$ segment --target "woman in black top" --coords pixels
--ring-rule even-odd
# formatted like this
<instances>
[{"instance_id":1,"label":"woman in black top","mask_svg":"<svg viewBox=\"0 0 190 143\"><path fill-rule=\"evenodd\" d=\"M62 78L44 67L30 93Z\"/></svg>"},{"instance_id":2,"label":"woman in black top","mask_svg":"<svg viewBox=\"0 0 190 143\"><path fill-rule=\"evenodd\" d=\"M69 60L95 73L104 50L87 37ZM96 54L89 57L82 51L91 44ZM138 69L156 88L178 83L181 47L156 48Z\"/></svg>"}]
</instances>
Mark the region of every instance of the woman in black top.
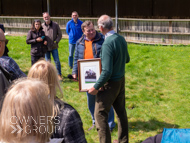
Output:
<instances>
[{"instance_id":1,"label":"woman in black top","mask_svg":"<svg viewBox=\"0 0 190 143\"><path fill-rule=\"evenodd\" d=\"M31 44L31 59L32 65L36 62L41 58L44 58L45 56L46 51L47 53L47 42L46 40L44 31L42 31L41 21L37 19L38 20L34 20L34 22L33 22L31 30L30 29L27 35L27 39L26 42L27 44Z\"/></svg>"},{"instance_id":2,"label":"woman in black top","mask_svg":"<svg viewBox=\"0 0 190 143\"><path fill-rule=\"evenodd\" d=\"M45 82L49 87L50 93L48 97L51 101L51 102L54 106L53 110L54 126L54 131L52 137L53 138L61 138L65 139L61 142L64 143L87 143L84 132L83 128L83 124L79 114L72 106L64 102L57 97L55 96L58 94L63 95L58 78L57 73L55 66L51 63L47 61L43 60L39 60L38 62L33 65L30 69L28 73L28 78L36 78L41 80Z\"/></svg>"}]
</instances>

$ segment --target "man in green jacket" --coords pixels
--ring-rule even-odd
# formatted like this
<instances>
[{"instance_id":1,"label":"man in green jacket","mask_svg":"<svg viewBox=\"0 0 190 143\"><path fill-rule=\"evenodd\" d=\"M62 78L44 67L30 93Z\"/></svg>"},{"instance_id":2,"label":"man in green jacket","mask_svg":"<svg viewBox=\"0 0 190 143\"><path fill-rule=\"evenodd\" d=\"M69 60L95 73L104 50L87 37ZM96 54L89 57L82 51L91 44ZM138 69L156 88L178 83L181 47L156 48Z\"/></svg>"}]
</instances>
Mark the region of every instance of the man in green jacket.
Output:
<instances>
[{"instance_id":1,"label":"man in green jacket","mask_svg":"<svg viewBox=\"0 0 190 143\"><path fill-rule=\"evenodd\" d=\"M111 137L108 124L107 122L108 118L108 114L112 104L117 115L118 123L118 142L128 143L128 124L127 113L125 107L125 64L129 62L130 59L127 48L127 44L124 38L113 30L113 22L111 18L107 15L102 15L98 20L98 25L100 30L105 36L105 40L102 46L101 52L100 54L102 67L102 71L100 76L98 80L94 86L88 90L89 94L96 95L95 114L96 126L99 136L100 143L111 143ZM98 92L99 88L104 86L105 90Z\"/></svg>"}]
</instances>

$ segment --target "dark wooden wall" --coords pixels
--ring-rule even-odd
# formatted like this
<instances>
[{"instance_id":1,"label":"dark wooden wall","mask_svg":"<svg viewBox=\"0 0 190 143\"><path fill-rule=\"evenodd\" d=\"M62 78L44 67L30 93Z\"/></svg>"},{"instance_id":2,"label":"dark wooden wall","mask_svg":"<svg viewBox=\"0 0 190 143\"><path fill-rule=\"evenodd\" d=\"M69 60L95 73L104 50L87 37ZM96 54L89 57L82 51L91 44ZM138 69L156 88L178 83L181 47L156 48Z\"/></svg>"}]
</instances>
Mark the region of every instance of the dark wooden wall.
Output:
<instances>
[{"instance_id":1,"label":"dark wooden wall","mask_svg":"<svg viewBox=\"0 0 190 143\"><path fill-rule=\"evenodd\" d=\"M42 12L47 9L45 5L47 5L46 0L0 0L1 7L0 11L0 15L7 16L38 16L42 15Z\"/></svg>"},{"instance_id":2,"label":"dark wooden wall","mask_svg":"<svg viewBox=\"0 0 190 143\"><path fill-rule=\"evenodd\" d=\"M190 4L190 0L118 0L118 17L139 18L190 18L190 10L189 6ZM50 0L50 10L51 16L70 16L72 11L77 11L81 17L97 17L103 14L107 14L111 16L115 16L115 0ZM5 16L41 16L42 12L47 11L47 0L0 0L0 15Z\"/></svg>"}]
</instances>

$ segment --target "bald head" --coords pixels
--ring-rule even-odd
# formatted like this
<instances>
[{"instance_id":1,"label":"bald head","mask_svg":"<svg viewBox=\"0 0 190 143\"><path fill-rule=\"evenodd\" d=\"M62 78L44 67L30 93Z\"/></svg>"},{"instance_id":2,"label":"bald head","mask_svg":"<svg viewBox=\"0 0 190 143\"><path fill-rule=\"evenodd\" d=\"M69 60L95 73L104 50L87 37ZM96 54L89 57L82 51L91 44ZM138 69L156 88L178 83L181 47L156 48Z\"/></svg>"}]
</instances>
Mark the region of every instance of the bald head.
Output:
<instances>
[{"instance_id":1,"label":"bald head","mask_svg":"<svg viewBox=\"0 0 190 143\"><path fill-rule=\"evenodd\" d=\"M0 57L4 54L5 46L5 39L6 41L4 34L4 33L0 28Z\"/></svg>"},{"instance_id":2,"label":"bald head","mask_svg":"<svg viewBox=\"0 0 190 143\"><path fill-rule=\"evenodd\" d=\"M110 16L106 15L102 15L98 20L98 26L102 26L104 29L111 30L113 29L113 22Z\"/></svg>"}]
</instances>

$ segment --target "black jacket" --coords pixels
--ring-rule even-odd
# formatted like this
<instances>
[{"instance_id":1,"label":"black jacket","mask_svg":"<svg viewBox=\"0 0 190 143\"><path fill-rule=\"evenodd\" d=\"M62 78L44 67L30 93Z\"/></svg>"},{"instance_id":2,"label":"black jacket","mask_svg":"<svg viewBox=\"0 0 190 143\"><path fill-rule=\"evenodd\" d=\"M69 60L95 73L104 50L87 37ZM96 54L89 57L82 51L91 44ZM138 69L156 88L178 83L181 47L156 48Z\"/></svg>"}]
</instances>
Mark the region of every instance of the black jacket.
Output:
<instances>
[{"instance_id":1,"label":"black jacket","mask_svg":"<svg viewBox=\"0 0 190 143\"><path fill-rule=\"evenodd\" d=\"M44 30L43 32L42 30L38 32L29 30L28 35L27 33L27 38L26 42L27 44L31 44L31 55L34 56L41 56L43 57L47 51L47 46L46 46L42 43L44 43L45 40L46 42L46 37L42 42L38 42L35 40L39 37L45 36Z\"/></svg>"}]
</instances>

